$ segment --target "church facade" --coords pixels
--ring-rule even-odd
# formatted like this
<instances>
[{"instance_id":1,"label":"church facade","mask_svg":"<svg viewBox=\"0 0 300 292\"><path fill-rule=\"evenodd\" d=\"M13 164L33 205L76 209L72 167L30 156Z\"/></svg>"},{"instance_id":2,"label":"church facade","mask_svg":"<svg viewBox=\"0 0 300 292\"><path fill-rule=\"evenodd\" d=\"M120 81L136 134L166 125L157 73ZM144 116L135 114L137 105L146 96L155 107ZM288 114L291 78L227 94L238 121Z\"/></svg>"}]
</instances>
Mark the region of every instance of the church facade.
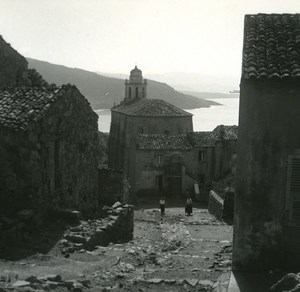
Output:
<instances>
[{"instance_id":1,"label":"church facade","mask_svg":"<svg viewBox=\"0 0 300 292\"><path fill-rule=\"evenodd\" d=\"M163 194L167 196L179 196L188 191L194 191L195 184L202 194L208 194L211 183L216 174L222 174L228 170L220 168L228 165L235 148L237 136L234 136L233 143L221 139L219 131L205 132L193 132L192 114L185 111L163 100L147 98L147 80L143 79L141 70L136 67L130 73L130 80L125 80L125 97L120 104L112 108L110 135L109 140L109 168L122 169L127 175L131 189L131 194L135 196ZM220 154L226 147L219 147L221 140L222 144L231 145L226 162L223 161L225 156Z\"/></svg>"}]
</instances>

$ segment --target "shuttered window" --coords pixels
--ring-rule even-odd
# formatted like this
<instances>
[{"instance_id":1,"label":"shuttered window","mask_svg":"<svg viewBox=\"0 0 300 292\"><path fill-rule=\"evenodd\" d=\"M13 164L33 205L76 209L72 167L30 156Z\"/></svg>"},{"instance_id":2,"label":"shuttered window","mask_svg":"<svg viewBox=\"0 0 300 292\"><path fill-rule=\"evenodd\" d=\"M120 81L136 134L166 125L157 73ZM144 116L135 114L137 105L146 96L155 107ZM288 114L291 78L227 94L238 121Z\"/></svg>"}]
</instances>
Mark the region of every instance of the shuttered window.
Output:
<instances>
[{"instance_id":1,"label":"shuttered window","mask_svg":"<svg viewBox=\"0 0 300 292\"><path fill-rule=\"evenodd\" d=\"M300 156L289 156L288 162L287 185L287 198L289 217L289 223L296 224L300 224Z\"/></svg>"}]
</instances>

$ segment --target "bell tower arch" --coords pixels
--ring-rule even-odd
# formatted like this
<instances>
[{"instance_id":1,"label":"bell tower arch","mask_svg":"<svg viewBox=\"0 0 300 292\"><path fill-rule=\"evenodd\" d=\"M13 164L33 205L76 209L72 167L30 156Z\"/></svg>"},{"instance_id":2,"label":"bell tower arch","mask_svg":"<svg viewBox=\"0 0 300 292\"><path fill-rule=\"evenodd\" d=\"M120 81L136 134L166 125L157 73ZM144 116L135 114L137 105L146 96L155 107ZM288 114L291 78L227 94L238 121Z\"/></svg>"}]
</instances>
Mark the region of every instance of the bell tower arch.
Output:
<instances>
[{"instance_id":1,"label":"bell tower arch","mask_svg":"<svg viewBox=\"0 0 300 292\"><path fill-rule=\"evenodd\" d=\"M142 72L136 65L134 69L130 71L130 75L129 80L127 78L125 81L125 100L139 99L146 98L147 96L147 80L143 78L142 73Z\"/></svg>"}]
</instances>

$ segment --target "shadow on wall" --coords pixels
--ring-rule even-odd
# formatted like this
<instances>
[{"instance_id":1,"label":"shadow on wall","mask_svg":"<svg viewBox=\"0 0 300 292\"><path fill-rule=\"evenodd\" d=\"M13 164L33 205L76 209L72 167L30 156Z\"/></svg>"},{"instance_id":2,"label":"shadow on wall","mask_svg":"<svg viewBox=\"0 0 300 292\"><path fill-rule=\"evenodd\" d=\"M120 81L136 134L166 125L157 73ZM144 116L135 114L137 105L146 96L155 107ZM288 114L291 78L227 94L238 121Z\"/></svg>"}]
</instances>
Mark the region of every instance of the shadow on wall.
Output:
<instances>
[{"instance_id":1,"label":"shadow on wall","mask_svg":"<svg viewBox=\"0 0 300 292\"><path fill-rule=\"evenodd\" d=\"M271 271L268 273L253 273L233 272L231 275L230 281L228 289L228 292L259 292L274 291L269 289L277 282L281 279L284 273L272 273Z\"/></svg>"},{"instance_id":2,"label":"shadow on wall","mask_svg":"<svg viewBox=\"0 0 300 292\"><path fill-rule=\"evenodd\" d=\"M29 220L28 220L26 225L23 224L21 229L17 229L22 222L17 222L11 219L6 221L1 231L0 248L0 258L8 260L20 260L38 253L47 254L56 244L61 238L65 230L69 227L78 224L79 218L77 214L73 217L67 216L64 214L49 214L43 224L37 227L36 224L31 224Z\"/></svg>"}]
</instances>

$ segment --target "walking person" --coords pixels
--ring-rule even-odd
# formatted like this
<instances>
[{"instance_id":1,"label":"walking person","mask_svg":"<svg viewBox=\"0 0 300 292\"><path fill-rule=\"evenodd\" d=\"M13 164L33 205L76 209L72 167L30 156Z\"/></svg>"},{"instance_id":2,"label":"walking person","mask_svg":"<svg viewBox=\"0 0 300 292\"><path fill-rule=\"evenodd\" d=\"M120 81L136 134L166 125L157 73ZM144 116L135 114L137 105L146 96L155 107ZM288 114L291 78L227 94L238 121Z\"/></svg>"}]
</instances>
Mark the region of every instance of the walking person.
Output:
<instances>
[{"instance_id":1,"label":"walking person","mask_svg":"<svg viewBox=\"0 0 300 292\"><path fill-rule=\"evenodd\" d=\"M186 194L188 194L187 197L186 203L185 212L188 216L190 216L192 212L192 200L188 193Z\"/></svg>"},{"instance_id":2,"label":"walking person","mask_svg":"<svg viewBox=\"0 0 300 292\"><path fill-rule=\"evenodd\" d=\"M164 215L165 213L165 198L162 196L159 202L160 205L161 215Z\"/></svg>"}]
</instances>

